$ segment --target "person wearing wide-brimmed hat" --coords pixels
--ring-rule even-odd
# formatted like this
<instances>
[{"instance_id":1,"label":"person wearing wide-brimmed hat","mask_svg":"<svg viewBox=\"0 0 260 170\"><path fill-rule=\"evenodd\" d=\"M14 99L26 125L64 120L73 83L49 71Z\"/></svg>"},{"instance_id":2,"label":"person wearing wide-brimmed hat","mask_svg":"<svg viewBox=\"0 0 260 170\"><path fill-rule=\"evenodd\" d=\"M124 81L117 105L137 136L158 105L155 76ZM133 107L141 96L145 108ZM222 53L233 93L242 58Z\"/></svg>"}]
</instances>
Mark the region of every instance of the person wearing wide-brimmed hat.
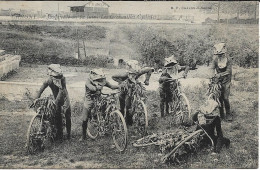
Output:
<instances>
[{"instance_id":1,"label":"person wearing wide-brimmed hat","mask_svg":"<svg viewBox=\"0 0 260 170\"><path fill-rule=\"evenodd\" d=\"M212 75L214 75L218 78L222 85L221 92L220 100L221 106L219 107L220 115L222 119L226 119L228 121L232 121L233 119L233 115L231 114L230 107L229 97L230 93L230 89L232 72L232 61L226 54L227 51L225 43L219 43L215 45L214 46L215 50L214 51L214 55L212 65L211 67L212 71ZM224 108L225 106L226 114L226 118L224 112ZM216 71L216 76L215 74Z\"/></svg>"},{"instance_id":2,"label":"person wearing wide-brimmed hat","mask_svg":"<svg viewBox=\"0 0 260 170\"><path fill-rule=\"evenodd\" d=\"M130 111L131 107L131 101L133 93L132 93L135 87L135 82L138 81L139 76L146 75L144 83L145 85L149 85L149 82L152 72L154 72L154 68L150 67L146 67L142 68L139 65L137 60L130 60L126 62L126 70L112 76L113 80L118 82L119 84L120 92L119 96L120 106L120 110L123 115L125 114L126 120L126 124L131 126L133 123L133 116Z\"/></svg>"},{"instance_id":3,"label":"person wearing wide-brimmed hat","mask_svg":"<svg viewBox=\"0 0 260 170\"><path fill-rule=\"evenodd\" d=\"M62 139L63 137L62 122L62 116L61 114L62 108L65 115L66 121L67 138L70 139L71 131L71 109L69 97L68 92L66 88L66 81L61 69L61 66L58 64L52 64L48 66L48 72L49 78L45 81L44 82L41 87L37 94L36 98L39 98L45 89L49 86L52 91L53 95L55 99L56 108L57 134L57 139Z\"/></svg>"},{"instance_id":4,"label":"person wearing wide-brimmed hat","mask_svg":"<svg viewBox=\"0 0 260 170\"><path fill-rule=\"evenodd\" d=\"M85 93L83 109L82 118L82 137L80 140L82 141L86 139L86 131L89 118L92 110L94 106L94 101L101 93L101 91L103 88L105 86L111 89L118 89L118 87L119 86L110 84L106 79L106 77L103 71L103 69L99 68L101 69L95 69L91 70L85 84Z\"/></svg>"},{"instance_id":5,"label":"person wearing wide-brimmed hat","mask_svg":"<svg viewBox=\"0 0 260 170\"><path fill-rule=\"evenodd\" d=\"M185 79L189 70L189 66L180 66L177 61L173 54L171 57L165 58L163 70L161 75L159 79L159 83L160 101L160 107L161 117L164 117L165 114L169 114L169 103L172 102L173 92L171 88L170 81L174 79L178 78L178 73L184 70L183 76ZM173 81L173 88L174 90L177 86Z\"/></svg>"}]
</instances>

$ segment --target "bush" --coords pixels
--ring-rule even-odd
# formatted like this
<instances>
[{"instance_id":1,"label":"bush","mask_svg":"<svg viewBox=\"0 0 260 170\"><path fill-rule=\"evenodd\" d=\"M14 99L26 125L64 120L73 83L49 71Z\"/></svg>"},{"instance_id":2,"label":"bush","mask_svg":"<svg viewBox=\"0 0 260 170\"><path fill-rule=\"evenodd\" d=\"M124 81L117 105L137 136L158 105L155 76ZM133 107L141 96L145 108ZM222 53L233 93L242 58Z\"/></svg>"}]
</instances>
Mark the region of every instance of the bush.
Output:
<instances>
[{"instance_id":1,"label":"bush","mask_svg":"<svg viewBox=\"0 0 260 170\"><path fill-rule=\"evenodd\" d=\"M106 67L114 63L112 59L105 55L87 56L87 59L79 60L72 57L75 55L75 41L61 39L47 38L43 38L39 36L35 35L24 34L18 33L10 33L0 32L0 39L3 39L0 42L0 49L5 49L7 53L12 54L17 54L21 55L21 63L36 64L45 64L58 63L64 65L68 65L75 66L79 65L90 66ZM29 28L33 29L33 26L29 27L24 27L29 30ZM37 28L36 31L37 33Z\"/></svg>"},{"instance_id":2,"label":"bush","mask_svg":"<svg viewBox=\"0 0 260 170\"><path fill-rule=\"evenodd\" d=\"M222 42L226 42L228 51L227 55L229 55L233 60L234 64L244 67L258 67L258 36L257 38L258 32L257 28L252 28L246 27L242 29L234 26L216 25L209 26L197 25L198 26L190 25L184 25L179 28L174 26L162 28L160 27L150 27L143 25L132 28L124 28L130 40L142 54L142 57L137 60L149 65L153 65L156 63L162 66L164 58L174 54L181 65L190 65L191 61L201 65L210 62L213 56L213 46L217 43Z\"/></svg>"},{"instance_id":3,"label":"bush","mask_svg":"<svg viewBox=\"0 0 260 170\"><path fill-rule=\"evenodd\" d=\"M128 36L130 41L136 45L137 49L141 52L142 58L137 59L142 63L145 64L152 66L156 63L160 66L161 64L162 66L164 57L170 55L170 46L171 46L170 42L165 39L165 38L158 35L157 32L150 27L145 27L139 26L141 27L137 27L132 30L128 29L126 32Z\"/></svg>"}]
</instances>

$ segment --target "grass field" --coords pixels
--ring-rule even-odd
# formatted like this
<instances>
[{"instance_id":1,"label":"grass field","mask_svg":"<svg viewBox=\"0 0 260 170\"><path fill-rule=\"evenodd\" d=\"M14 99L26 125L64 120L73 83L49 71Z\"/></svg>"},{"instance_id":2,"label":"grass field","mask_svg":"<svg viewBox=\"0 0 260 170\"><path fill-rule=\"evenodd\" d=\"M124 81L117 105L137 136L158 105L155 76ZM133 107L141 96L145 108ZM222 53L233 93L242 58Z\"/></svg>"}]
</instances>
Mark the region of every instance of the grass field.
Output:
<instances>
[{"instance_id":1,"label":"grass field","mask_svg":"<svg viewBox=\"0 0 260 170\"><path fill-rule=\"evenodd\" d=\"M26 139L25 135L33 112L28 109L29 102L25 100L19 101L10 101L2 96L0 100L0 161L0 168L83 168L258 168L258 162L258 86L258 69L245 69L238 67L234 67L230 100L232 109L235 116L232 123L223 122L222 125L225 136L231 139L231 146L228 150L224 148L220 154L212 155L208 148L203 148L196 154L189 155L181 164L162 164L160 160L162 156L159 149L155 147L134 148L131 143L136 138L132 136L133 130L129 128L130 134L127 149L124 153L118 153L113 146L112 140L110 136L101 137L96 140L92 140L88 138L85 142L79 142L81 130L81 123L80 119L81 113L81 102L73 102L72 117L72 138L70 141L66 140L61 143L55 143L52 147L48 148L42 153L35 155L27 155L24 149ZM159 100L158 91L149 91L147 103L149 115L149 133L155 133L164 131L169 133L176 128L171 126L171 121L170 116L162 119L159 116ZM207 84L197 87L191 87L184 90L190 102L193 112L199 107L204 100ZM197 77L203 78L204 74L200 72L191 71L190 76ZM80 73L85 74L85 68L77 68ZM41 67L30 70L39 70ZM43 73L40 77L44 77ZM152 80L155 80L152 75ZM72 67L67 69L73 69Z\"/></svg>"}]
</instances>

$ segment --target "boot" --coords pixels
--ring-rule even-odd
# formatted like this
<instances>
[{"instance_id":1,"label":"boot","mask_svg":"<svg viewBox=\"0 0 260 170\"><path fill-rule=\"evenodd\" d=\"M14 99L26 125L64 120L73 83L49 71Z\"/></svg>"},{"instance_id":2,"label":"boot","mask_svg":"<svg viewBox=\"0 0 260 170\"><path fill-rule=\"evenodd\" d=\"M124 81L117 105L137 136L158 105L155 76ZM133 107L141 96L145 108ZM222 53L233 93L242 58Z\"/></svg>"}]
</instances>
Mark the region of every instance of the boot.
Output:
<instances>
[{"instance_id":1,"label":"boot","mask_svg":"<svg viewBox=\"0 0 260 170\"><path fill-rule=\"evenodd\" d=\"M230 139L226 138L223 138L223 143L227 149L228 148L230 147Z\"/></svg>"},{"instance_id":2,"label":"boot","mask_svg":"<svg viewBox=\"0 0 260 170\"><path fill-rule=\"evenodd\" d=\"M161 117L162 117L166 116L164 114L164 104L161 103L160 106L161 113Z\"/></svg>"},{"instance_id":3,"label":"boot","mask_svg":"<svg viewBox=\"0 0 260 170\"><path fill-rule=\"evenodd\" d=\"M220 137L217 139L216 149L215 150L216 153L220 153L221 150L224 143L224 138Z\"/></svg>"},{"instance_id":4,"label":"boot","mask_svg":"<svg viewBox=\"0 0 260 170\"><path fill-rule=\"evenodd\" d=\"M66 125L67 133L67 139L70 140L71 138L71 121L69 124L69 121Z\"/></svg>"},{"instance_id":5,"label":"boot","mask_svg":"<svg viewBox=\"0 0 260 170\"><path fill-rule=\"evenodd\" d=\"M233 121L233 115L229 113L227 113L226 117L226 121Z\"/></svg>"},{"instance_id":6,"label":"boot","mask_svg":"<svg viewBox=\"0 0 260 170\"><path fill-rule=\"evenodd\" d=\"M67 139L70 140L71 138L71 136L69 132L67 135Z\"/></svg>"},{"instance_id":7,"label":"boot","mask_svg":"<svg viewBox=\"0 0 260 170\"><path fill-rule=\"evenodd\" d=\"M85 140L86 138L86 133L87 125L87 121L83 121L82 126L82 136L80 140L81 141Z\"/></svg>"}]
</instances>

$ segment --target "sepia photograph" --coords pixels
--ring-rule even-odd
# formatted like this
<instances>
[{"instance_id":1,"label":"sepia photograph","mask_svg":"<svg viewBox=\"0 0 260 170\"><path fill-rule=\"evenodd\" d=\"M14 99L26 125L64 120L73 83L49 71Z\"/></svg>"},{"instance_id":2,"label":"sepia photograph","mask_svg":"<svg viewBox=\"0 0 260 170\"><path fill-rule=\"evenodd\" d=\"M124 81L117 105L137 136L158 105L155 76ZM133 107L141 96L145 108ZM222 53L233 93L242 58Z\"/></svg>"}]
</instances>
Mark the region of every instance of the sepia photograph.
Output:
<instances>
[{"instance_id":1,"label":"sepia photograph","mask_svg":"<svg viewBox=\"0 0 260 170\"><path fill-rule=\"evenodd\" d=\"M0 169L211 169L257 169L259 156L259 83L259 1L253 1L0 1Z\"/></svg>"}]
</instances>

